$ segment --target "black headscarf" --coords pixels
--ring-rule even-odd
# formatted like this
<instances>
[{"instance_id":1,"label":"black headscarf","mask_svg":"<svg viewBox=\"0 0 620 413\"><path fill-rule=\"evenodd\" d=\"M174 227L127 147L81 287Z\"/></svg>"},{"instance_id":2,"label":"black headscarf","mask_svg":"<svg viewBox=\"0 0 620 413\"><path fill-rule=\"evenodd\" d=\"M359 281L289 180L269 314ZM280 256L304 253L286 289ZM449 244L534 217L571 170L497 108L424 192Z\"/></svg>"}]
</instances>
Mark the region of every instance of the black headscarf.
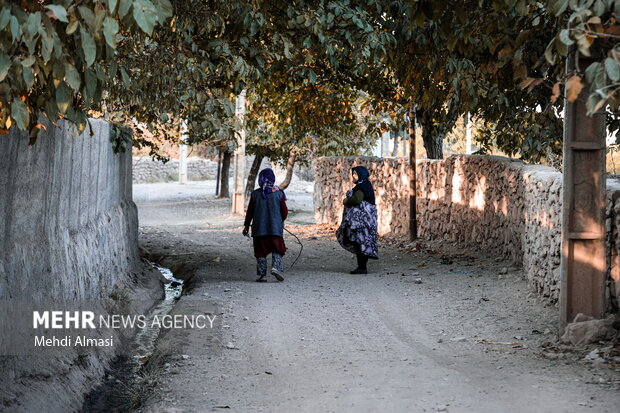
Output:
<instances>
[{"instance_id":1,"label":"black headscarf","mask_svg":"<svg viewBox=\"0 0 620 413\"><path fill-rule=\"evenodd\" d=\"M363 166L357 166L351 169L356 172L358 176L358 180L354 188L353 187L353 192L360 190L364 193L364 200L374 205L375 203L375 196L373 187L371 183L368 179L369 175L369 171Z\"/></svg>"}]
</instances>

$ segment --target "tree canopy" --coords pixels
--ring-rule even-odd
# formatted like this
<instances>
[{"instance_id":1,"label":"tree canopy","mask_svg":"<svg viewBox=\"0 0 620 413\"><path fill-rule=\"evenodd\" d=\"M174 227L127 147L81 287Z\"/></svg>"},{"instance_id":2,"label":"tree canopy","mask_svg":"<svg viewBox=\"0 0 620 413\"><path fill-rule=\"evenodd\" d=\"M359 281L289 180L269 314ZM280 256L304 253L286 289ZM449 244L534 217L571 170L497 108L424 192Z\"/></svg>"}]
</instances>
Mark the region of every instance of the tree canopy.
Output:
<instances>
[{"instance_id":1,"label":"tree canopy","mask_svg":"<svg viewBox=\"0 0 620 413\"><path fill-rule=\"evenodd\" d=\"M363 144L360 133L373 133L379 119L387 118L394 124L402 123L411 103L421 126L428 157L441 157L441 140L463 113L470 112L487 123L479 138L483 148L494 144L508 153L535 160L560 148L563 99L559 98L564 87L568 101L575 99L586 81L591 86L587 104L591 113L609 104L609 127L615 131L620 125L616 118L620 91L619 2L611 0L339 0L257 1L227 0L67 0L11 2L0 0L0 127L30 129L32 138L37 136L39 110L53 121L61 117L74 121L81 131L87 126L87 115L96 112L112 121L146 123L151 131L177 140L180 122L187 121L191 143L210 142L219 144L235 141L234 131L240 127L234 114L234 97L245 89L253 102L246 128L255 139L268 139L270 145L295 142L296 150L328 148L334 141L339 148ZM586 66L578 59L574 70L567 74L564 62L576 51L591 58ZM116 145L120 149L131 142L118 133Z\"/></svg>"}]
</instances>

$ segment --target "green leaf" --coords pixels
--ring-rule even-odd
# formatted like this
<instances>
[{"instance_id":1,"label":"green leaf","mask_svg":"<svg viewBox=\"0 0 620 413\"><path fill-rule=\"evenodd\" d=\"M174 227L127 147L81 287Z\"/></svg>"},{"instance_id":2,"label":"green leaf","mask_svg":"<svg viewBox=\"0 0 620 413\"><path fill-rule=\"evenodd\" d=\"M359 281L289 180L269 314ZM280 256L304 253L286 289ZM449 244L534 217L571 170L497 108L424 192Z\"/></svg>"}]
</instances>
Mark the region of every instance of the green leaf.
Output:
<instances>
[{"instance_id":1,"label":"green leaf","mask_svg":"<svg viewBox=\"0 0 620 413\"><path fill-rule=\"evenodd\" d=\"M4 80L6 77L10 68L11 64L11 63L10 59L8 55L6 55L4 51L0 50L0 82Z\"/></svg>"},{"instance_id":2,"label":"green leaf","mask_svg":"<svg viewBox=\"0 0 620 413\"><path fill-rule=\"evenodd\" d=\"M605 12L606 7L605 6L601 0L596 0L592 8L594 15L599 16L603 15Z\"/></svg>"},{"instance_id":3,"label":"green leaf","mask_svg":"<svg viewBox=\"0 0 620 413\"><path fill-rule=\"evenodd\" d=\"M555 37L555 42L554 42L556 50L557 50L558 54L562 56L566 56L568 53L568 48L566 44L562 41L561 42L560 37L559 35Z\"/></svg>"},{"instance_id":4,"label":"green leaf","mask_svg":"<svg viewBox=\"0 0 620 413\"><path fill-rule=\"evenodd\" d=\"M67 35L71 35L72 34L76 31L79 26L79 22L78 20L74 20L67 25L65 32Z\"/></svg>"},{"instance_id":5,"label":"green leaf","mask_svg":"<svg viewBox=\"0 0 620 413\"><path fill-rule=\"evenodd\" d=\"M4 30L4 29L10 21L11 15L10 9L8 7L4 7L0 13L0 30Z\"/></svg>"},{"instance_id":6,"label":"green leaf","mask_svg":"<svg viewBox=\"0 0 620 413\"><path fill-rule=\"evenodd\" d=\"M620 78L620 68L617 61L616 61L612 58L607 57L604 62L605 68L605 69L610 79L615 82L619 80Z\"/></svg>"},{"instance_id":7,"label":"green leaf","mask_svg":"<svg viewBox=\"0 0 620 413\"><path fill-rule=\"evenodd\" d=\"M11 33L13 40L14 41L18 39L21 35L21 28L17 19L15 16L12 16L10 20L10 25Z\"/></svg>"},{"instance_id":8,"label":"green leaf","mask_svg":"<svg viewBox=\"0 0 620 413\"><path fill-rule=\"evenodd\" d=\"M567 8L569 3L569 0L557 0L553 5L552 9L556 16L558 16L566 11Z\"/></svg>"},{"instance_id":9,"label":"green leaf","mask_svg":"<svg viewBox=\"0 0 620 413\"><path fill-rule=\"evenodd\" d=\"M24 102L17 98L12 101L11 107L11 116L16 122L18 128L22 130L26 130L28 126L29 122L29 116L28 109Z\"/></svg>"},{"instance_id":10,"label":"green leaf","mask_svg":"<svg viewBox=\"0 0 620 413\"><path fill-rule=\"evenodd\" d=\"M94 24L95 16L92 10L89 8L85 6L79 6L78 9L80 13L80 14L88 26L88 27L92 29L94 28Z\"/></svg>"},{"instance_id":11,"label":"green leaf","mask_svg":"<svg viewBox=\"0 0 620 413\"><path fill-rule=\"evenodd\" d=\"M75 67L70 62L65 62L64 66L65 70L65 79L71 88L76 92L80 90L81 80L79 73Z\"/></svg>"},{"instance_id":12,"label":"green leaf","mask_svg":"<svg viewBox=\"0 0 620 413\"><path fill-rule=\"evenodd\" d=\"M95 72L92 68L90 68L86 70L84 74L86 86L88 93L91 97L94 97L96 93L97 89L97 76Z\"/></svg>"},{"instance_id":13,"label":"green leaf","mask_svg":"<svg viewBox=\"0 0 620 413\"><path fill-rule=\"evenodd\" d=\"M31 66L35 63L36 59L34 55L33 57L32 55L27 58L21 61L22 66L27 67Z\"/></svg>"},{"instance_id":14,"label":"green leaf","mask_svg":"<svg viewBox=\"0 0 620 413\"><path fill-rule=\"evenodd\" d=\"M71 103L71 89L67 86L65 82L61 82L56 90L55 96L58 109L60 113L65 114L68 110Z\"/></svg>"},{"instance_id":15,"label":"green leaf","mask_svg":"<svg viewBox=\"0 0 620 413\"><path fill-rule=\"evenodd\" d=\"M130 85L130 80L128 75L125 69L126 68L121 68L121 75L124 83L126 87L129 87Z\"/></svg>"},{"instance_id":16,"label":"green leaf","mask_svg":"<svg viewBox=\"0 0 620 413\"><path fill-rule=\"evenodd\" d=\"M110 13L114 13L115 10L118 2L118 0L108 0L108 6Z\"/></svg>"},{"instance_id":17,"label":"green leaf","mask_svg":"<svg viewBox=\"0 0 620 413\"><path fill-rule=\"evenodd\" d=\"M43 59L44 63L45 63L49 62L54 46L54 39L46 33L41 37L41 56Z\"/></svg>"},{"instance_id":18,"label":"green leaf","mask_svg":"<svg viewBox=\"0 0 620 413\"><path fill-rule=\"evenodd\" d=\"M62 22L68 23L67 14L66 9L61 5L46 5L45 8L49 10L53 13L53 17Z\"/></svg>"},{"instance_id":19,"label":"green leaf","mask_svg":"<svg viewBox=\"0 0 620 413\"><path fill-rule=\"evenodd\" d=\"M150 0L135 0L133 4L133 16L135 20L138 25L143 31L149 35L152 35L153 30L158 19L157 10L153 4Z\"/></svg>"},{"instance_id":20,"label":"green leaf","mask_svg":"<svg viewBox=\"0 0 620 413\"><path fill-rule=\"evenodd\" d=\"M38 30L41 25L41 14L38 12L34 13L29 14L26 28L28 33L31 37L35 35L38 31Z\"/></svg>"},{"instance_id":21,"label":"green leaf","mask_svg":"<svg viewBox=\"0 0 620 413\"><path fill-rule=\"evenodd\" d=\"M94 63L96 56L97 48L94 39L88 31L82 27L80 30L81 36L81 41L82 47L85 57L86 67L90 67Z\"/></svg>"},{"instance_id":22,"label":"green leaf","mask_svg":"<svg viewBox=\"0 0 620 413\"><path fill-rule=\"evenodd\" d=\"M108 45L113 48L116 48L116 35L119 30L119 26L118 22L114 19L109 16L105 18L103 25L105 39Z\"/></svg>"},{"instance_id":23,"label":"green leaf","mask_svg":"<svg viewBox=\"0 0 620 413\"><path fill-rule=\"evenodd\" d=\"M127 14L132 5L133 1L134 0L120 0L119 12L119 16L122 20Z\"/></svg>"},{"instance_id":24,"label":"green leaf","mask_svg":"<svg viewBox=\"0 0 620 413\"><path fill-rule=\"evenodd\" d=\"M565 45L569 46L573 44L574 44L574 40L570 38L570 33L568 29L564 29L560 31L559 38Z\"/></svg>"},{"instance_id":25,"label":"green leaf","mask_svg":"<svg viewBox=\"0 0 620 413\"><path fill-rule=\"evenodd\" d=\"M22 75L27 88L29 89L33 87L34 81L34 75L33 71L31 67L23 67L22 70Z\"/></svg>"},{"instance_id":26,"label":"green leaf","mask_svg":"<svg viewBox=\"0 0 620 413\"><path fill-rule=\"evenodd\" d=\"M45 102L45 113L50 119L54 119L58 117L58 111L56 103L53 98L51 98Z\"/></svg>"}]
</instances>

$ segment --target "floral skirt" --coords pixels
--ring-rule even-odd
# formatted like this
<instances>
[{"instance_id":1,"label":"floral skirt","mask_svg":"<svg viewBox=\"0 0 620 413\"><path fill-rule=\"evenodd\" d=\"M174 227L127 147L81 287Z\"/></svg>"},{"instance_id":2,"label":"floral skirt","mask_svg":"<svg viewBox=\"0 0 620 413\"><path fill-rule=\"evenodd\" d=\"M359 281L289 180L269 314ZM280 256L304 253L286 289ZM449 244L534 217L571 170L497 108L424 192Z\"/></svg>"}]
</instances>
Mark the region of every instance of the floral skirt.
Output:
<instances>
[{"instance_id":1,"label":"floral skirt","mask_svg":"<svg viewBox=\"0 0 620 413\"><path fill-rule=\"evenodd\" d=\"M356 253L356 244L359 245L362 254L374 259L378 259L377 209L376 205L363 201L359 206L349 207L345 207L341 224L336 233L337 240L344 249L352 253Z\"/></svg>"}]
</instances>

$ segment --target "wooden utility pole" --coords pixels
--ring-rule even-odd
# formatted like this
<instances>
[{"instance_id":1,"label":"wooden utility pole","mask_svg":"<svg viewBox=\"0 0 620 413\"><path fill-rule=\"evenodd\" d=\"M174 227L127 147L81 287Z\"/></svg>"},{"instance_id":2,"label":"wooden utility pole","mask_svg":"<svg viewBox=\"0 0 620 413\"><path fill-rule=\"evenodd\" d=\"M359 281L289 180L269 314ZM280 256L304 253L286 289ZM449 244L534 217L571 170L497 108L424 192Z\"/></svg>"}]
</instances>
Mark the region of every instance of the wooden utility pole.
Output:
<instances>
[{"instance_id":1,"label":"wooden utility pole","mask_svg":"<svg viewBox=\"0 0 620 413\"><path fill-rule=\"evenodd\" d=\"M414 99L410 98L408 119L409 151L409 182L410 180L409 193L410 209L409 226L410 240L417 240L417 219L416 196L416 148L415 117L415 110L413 100Z\"/></svg>"},{"instance_id":2,"label":"wooden utility pole","mask_svg":"<svg viewBox=\"0 0 620 413\"><path fill-rule=\"evenodd\" d=\"M600 319L604 315L606 260L605 237L606 232L605 215L606 170L605 165L606 136L605 111L604 107L592 116L587 116L586 101L590 91L590 86L583 77L581 81L585 83L578 97L573 103L565 101L562 228L560 310L560 333L562 334L567 323L572 322L577 314L581 313ZM566 73L571 74L575 69L575 58L573 53L567 61ZM594 59L579 55L579 64L582 69L587 68Z\"/></svg>"},{"instance_id":3,"label":"wooden utility pole","mask_svg":"<svg viewBox=\"0 0 620 413\"><path fill-rule=\"evenodd\" d=\"M234 153L235 166L234 167L234 189L232 203L232 213L243 215L245 208L244 192L245 166L245 131L243 128L236 133L238 133L237 148ZM246 93L245 89L236 99L235 115L242 121L246 111Z\"/></svg>"},{"instance_id":4,"label":"wooden utility pole","mask_svg":"<svg viewBox=\"0 0 620 413\"><path fill-rule=\"evenodd\" d=\"M179 184L187 184L187 162L188 146L186 143L188 139L188 128L187 123L184 119L181 124L180 130L181 134L181 142L179 146L179 171L178 178Z\"/></svg>"}]
</instances>

